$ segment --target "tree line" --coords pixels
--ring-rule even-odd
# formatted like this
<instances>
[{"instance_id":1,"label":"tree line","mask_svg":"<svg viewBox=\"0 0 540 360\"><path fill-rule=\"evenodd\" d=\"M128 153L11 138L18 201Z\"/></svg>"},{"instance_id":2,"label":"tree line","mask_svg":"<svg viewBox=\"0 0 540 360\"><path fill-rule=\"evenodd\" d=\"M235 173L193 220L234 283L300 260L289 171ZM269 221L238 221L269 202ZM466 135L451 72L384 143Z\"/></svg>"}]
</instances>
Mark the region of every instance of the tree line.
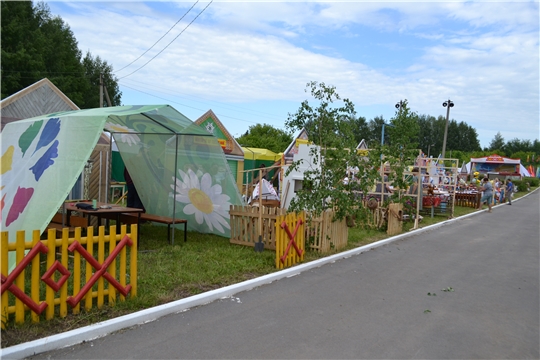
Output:
<instances>
[{"instance_id":1,"label":"tree line","mask_svg":"<svg viewBox=\"0 0 540 360\"><path fill-rule=\"evenodd\" d=\"M110 106L116 106L121 104L121 94L117 80L110 65L98 56L94 57L89 51L83 57L73 33L68 25L58 16L52 16L49 7L41 1L35 5L30 1L1 1L1 98L3 99L27 87L44 78L48 78L53 83L80 108L94 108L99 107L100 101L99 96L100 74L103 74L103 80L111 101Z\"/></svg>"},{"instance_id":2,"label":"tree line","mask_svg":"<svg viewBox=\"0 0 540 360\"><path fill-rule=\"evenodd\" d=\"M506 142L499 132L487 147L481 148L476 130L465 123L450 119L448 125L446 152L446 157L460 159L460 164L469 162L471 158L483 157L493 154L514 158L520 158L525 166L531 165L540 166L540 143L538 139L533 141L527 140L513 139ZM375 117L369 121L364 117L354 114L345 116L338 120L342 125L335 125L334 130L326 130L337 132L346 126L357 146L362 139L366 141L368 147L372 148L379 144L391 145L395 140L391 135L393 131L391 123L392 119L387 120L382 116ZM446 122L446 118L442 116L419 115L408 110L407 118L415 124L413 132L408 131L409 143L414 143L424 154L436 157L442 153L442 146ZM292 141L294 137L290 131L277 128L267 124L257 124L252 126L242 135L236 139L240 145L245 146L268 149L276 153L283 152ZM309 135L317 133L317 121L315 115L304 124ZM383 133L383 125L385 123L384 142L382 138Z\"/></svg>"}]
</instances>

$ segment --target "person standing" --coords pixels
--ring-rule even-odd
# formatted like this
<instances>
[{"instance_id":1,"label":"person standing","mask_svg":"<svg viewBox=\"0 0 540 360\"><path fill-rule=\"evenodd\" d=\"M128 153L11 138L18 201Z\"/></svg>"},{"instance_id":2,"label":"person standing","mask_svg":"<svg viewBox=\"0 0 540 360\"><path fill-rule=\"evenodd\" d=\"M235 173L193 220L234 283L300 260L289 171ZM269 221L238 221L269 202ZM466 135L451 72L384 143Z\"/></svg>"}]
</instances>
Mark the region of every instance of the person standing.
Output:
<instances>
[{"instance_id":1,"label":"person standing","mask_svg":"<svg viewBox=\"0 0 540 360\"><path fill-rule=\"evenodd\" d=\"M492 213L493 192L493 186L487 177L483 178L483 183L481 189L483 192L480 202L479 210L482 209L482 205L484 202L488 202L487 203L489 210L488 212Z\"/></svg>"},{"instance_id":2,"label":"person standing","mask_svg":"<svg viewBox=\"0 0 540 360\"><path fill-rule=\"evenodd\" d=\"M506 185L506 197L508 200L508 205L512 205L512 201L511 203L512 198L512 194L514 191L514 186L511 180L512 179L508 179Z\"/></svg>"}]
</instances>

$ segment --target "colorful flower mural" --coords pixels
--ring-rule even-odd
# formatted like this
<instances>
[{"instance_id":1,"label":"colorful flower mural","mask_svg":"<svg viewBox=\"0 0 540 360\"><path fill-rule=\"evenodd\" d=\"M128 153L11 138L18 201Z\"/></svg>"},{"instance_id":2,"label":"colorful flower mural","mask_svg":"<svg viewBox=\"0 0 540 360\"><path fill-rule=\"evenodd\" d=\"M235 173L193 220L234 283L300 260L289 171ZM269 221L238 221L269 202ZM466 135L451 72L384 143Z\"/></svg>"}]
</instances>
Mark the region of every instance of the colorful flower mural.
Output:
<instances>
[{"instance_id":1,"label":"colorful flower mural","mask_svg":"<svg viewBox=\"0 0 540 360\"><path fill-rule=\"evenodd\" d=\"M229 196L222 193L222 189L221 185L217 184L212 185L212 178L209 173L204 173L200 178L190 168L187 173L181 170L178 170L180 177L176 179L176 183L174 183L174 176L171 188L176 192L174 196L175 200L182 204L186 204L183 208L183 212L187 215L194 215L197 223L201 225L204 222L212 233L214 227L218 232L225 233L224 227L230 230L229 217L228 211L231 204Z\"/></svg>"}]
</instances>

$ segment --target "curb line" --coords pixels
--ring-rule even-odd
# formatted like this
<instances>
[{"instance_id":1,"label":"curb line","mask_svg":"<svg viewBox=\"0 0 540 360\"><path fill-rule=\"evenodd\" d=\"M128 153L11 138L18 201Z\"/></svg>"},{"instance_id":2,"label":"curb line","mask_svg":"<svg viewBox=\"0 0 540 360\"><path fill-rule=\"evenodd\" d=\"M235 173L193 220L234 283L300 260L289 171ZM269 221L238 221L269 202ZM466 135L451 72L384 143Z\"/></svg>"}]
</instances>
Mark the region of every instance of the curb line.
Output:
<instances>
[{"instance_id":1,"label":"curb line","mask_svg":"<svg viewBox=\"0 0 540 360\"><path fill-rule=\"evenodd\" d=\"M96 339L107 335L113 332L150 322L167 315L182 312L194 307L204 305L217 300L230 297L240 292L247 291L273 282L277 280L297 275L303 272L343 259L366 252L393 242L402 239L435 229L469 217L478 215L487 210L482 210L421 228L343 252L276 272L235 284L172 302L126 315L113 319L47 337L1 349L0 358L5 359L19 359L45 352L75 345ZM540 187L515 200L518 201L532 194L540 189ZM492 207L494 208L508 204L504 203Z\"/></svg>"}]
</instances>

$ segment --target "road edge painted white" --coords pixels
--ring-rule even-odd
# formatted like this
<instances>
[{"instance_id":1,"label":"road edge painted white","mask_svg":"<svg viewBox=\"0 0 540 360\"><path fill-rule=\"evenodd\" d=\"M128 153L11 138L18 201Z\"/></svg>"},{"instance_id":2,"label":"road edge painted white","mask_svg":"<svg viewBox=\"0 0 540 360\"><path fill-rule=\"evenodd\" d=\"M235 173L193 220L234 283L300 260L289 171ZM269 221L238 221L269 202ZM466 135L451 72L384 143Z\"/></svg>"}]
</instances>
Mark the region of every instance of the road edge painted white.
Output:
<instances>
[{"instance_id":1,"label":"road edge painted white","mask_svg":"<svg viewBox=\"0 0 540 360\"><path fill-rule=\"evenodd\" d=\"M229 297L241 292L250 290L272 282L281 279L296 275L308 270L315 268L377 248L399 240L441 227L462 219L481 214L486 210L474 212L460 217L449 219L445 221L411 231L360 247L269 274L253 279L203 293L193 296L98 323L59 334L1 349L0 354L0 359L19 359L45 352L75 345L96 339L117 331L146 323L167 315L177 313L221 299ZM533 191L513 201L516 202L530 195L539 189ZM494 208L508 204L504 203L494 206Z\"/></svg>"}]
</instances>

